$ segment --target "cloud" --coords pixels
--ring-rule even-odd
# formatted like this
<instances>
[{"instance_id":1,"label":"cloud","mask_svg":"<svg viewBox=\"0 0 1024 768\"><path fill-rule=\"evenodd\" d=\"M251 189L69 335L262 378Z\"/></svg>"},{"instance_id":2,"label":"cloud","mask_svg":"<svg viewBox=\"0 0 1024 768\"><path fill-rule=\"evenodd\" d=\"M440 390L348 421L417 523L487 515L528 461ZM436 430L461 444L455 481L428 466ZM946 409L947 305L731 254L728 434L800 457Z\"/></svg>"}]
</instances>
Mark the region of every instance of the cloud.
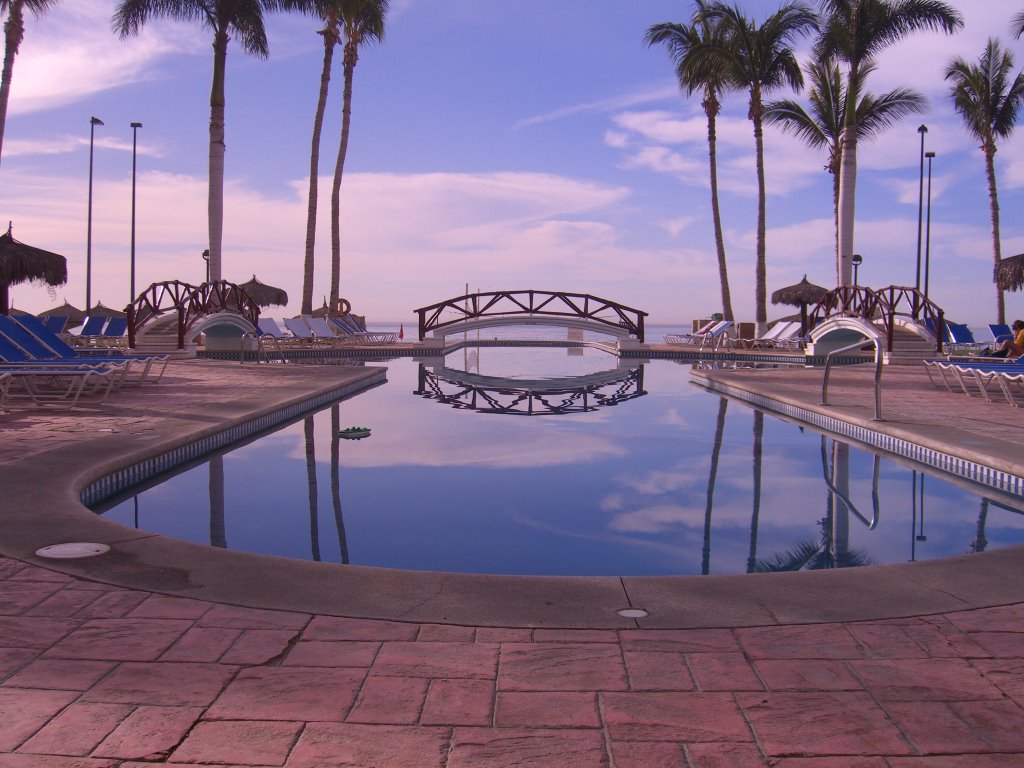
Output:
<instances>
[{"instance_id":1,"label":"cloud","mask_svg":"<svg viewBox=\"0 0 1024 768\"><path fill-rule=\"evenodd\" d=\"M133 83L148 81L160 77L158 68L173 53L205 53L208 48L206 37L197 26L161 21L150 22L138 35L120 41L111 29L112 3L104 0L78 0L55 7L42 17L27 15L25 38L15 64L9 111L11 115L37 111L83 100L92 95Z\"/></svg>"},{"instance_id":2,"label":"cloud","mask_svg":"<svg viewBox=\"0 0 1024 768\"><path fill-rule=\"evenodd\" d=\"M659 101L678 95L678 86L659 86L654 88L594 101L566 106L546 113L525 118L516 123L514 127L519 129L562 119L584 113L599 112L597 113L610 112L641 104Z\"/></svg>"}]
</instances>

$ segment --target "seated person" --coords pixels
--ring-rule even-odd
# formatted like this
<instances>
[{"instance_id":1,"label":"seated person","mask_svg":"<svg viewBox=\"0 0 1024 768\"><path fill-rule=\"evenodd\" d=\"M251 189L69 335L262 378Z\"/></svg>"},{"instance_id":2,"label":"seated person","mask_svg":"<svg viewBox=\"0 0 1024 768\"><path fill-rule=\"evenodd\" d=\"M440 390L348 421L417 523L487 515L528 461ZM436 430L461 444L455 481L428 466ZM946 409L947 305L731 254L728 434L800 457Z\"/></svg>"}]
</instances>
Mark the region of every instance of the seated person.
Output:
<instances>
[{"instance_id":1,"label":"seated person","mask_svg":"<svg viewBox=\"0 0 1024 768\"><path fill-rule=\"evenodd\" d=\"M1015 320L1012 326L1013 337L1005 340L997 345L995 350L990 352L986 351L988 356L997 357L1019 357L1024 355L1024 321L1020 320Z\"/></svg>"}]
</instances>

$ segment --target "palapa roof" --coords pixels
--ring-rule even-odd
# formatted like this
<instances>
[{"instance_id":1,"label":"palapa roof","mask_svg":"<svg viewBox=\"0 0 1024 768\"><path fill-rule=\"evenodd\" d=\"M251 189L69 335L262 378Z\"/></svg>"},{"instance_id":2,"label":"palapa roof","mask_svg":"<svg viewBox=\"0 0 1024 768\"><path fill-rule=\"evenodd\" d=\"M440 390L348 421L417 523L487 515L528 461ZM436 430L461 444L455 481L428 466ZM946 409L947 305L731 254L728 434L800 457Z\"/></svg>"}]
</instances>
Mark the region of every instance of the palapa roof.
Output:
<instances>
[{"instance_id":1,"label":"palapa roof","mask_svg":"<svg viewBox=\"0 0 1024 768\"><path fill-rule=\"evenodd\" d=\"M1024 282L1024 254L1019 254L1001 260L994 268L994 281L1001 290L1012 291L1020 290Z\"/></svg>"},{"instance_id":2,"label":"palapa roof","mask_svg":"<svg viewBox=\"0 0 1024 768\"><path fill-rule=\"evenodd\" d=\"M28 245L14 239L12 233L12 227L10 224L7 232L0 236L0 312L8 312L9 290L10 286L28 282L39 282L52 286L64 285L67 281L67 272L66 259L61 255Z\"/></svg>"},{"instance_id":3,"label":"palapa roof","mask_svg":"<svg viewBox=\"0 0 1024 768\"><path fill-rule=\"evenodd\" d=\"M829 291L825 288L808 282L806 275L799 283L776 290L772 295L771 299L773 304L784 304L796 306L815 304Z\"/></svg>"},{"instance_id":4,"label":"palapa roof","mask_svg":"<svg viewBox=\"0 0 1024 768\"><path fill-rule=\"evenodd\" d=\"M281 306L288 304L288 296L285 290L262 283L253 275L251 280L239 286L254 300L259 307L266 307L274 305Z\"/></svg>"},{"instance_id":5,"label":"palapa roof","mask_svg":"<svg viewBox=\"0 0 1024 768\"><path fill-rule=\"evenodd\" d=\"M91 317L95 316L112 317L126 317L126 312L107 307L99 300L95 306L88 310L87 315Z\"/></svg>"}]
</instances>

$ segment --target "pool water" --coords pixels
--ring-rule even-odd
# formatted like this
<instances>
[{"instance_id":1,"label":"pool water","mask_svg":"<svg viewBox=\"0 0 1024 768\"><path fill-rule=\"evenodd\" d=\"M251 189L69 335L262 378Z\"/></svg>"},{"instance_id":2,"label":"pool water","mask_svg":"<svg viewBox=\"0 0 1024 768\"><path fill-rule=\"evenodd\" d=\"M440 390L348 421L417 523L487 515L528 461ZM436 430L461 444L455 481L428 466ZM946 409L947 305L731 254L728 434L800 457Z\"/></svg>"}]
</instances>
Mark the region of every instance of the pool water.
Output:
<instances>
[{"instance_id":1,"label":"pool water","mask_svg":"<svg viewBox=\"0 0 1024 768\"><path fill-rule=\"evenodd\" d=\"M388 382L207 461L102 512L107 518L155 533L238 550L339 563L441 571L504 574L617 575L717 574L779 569L838 567L942 557L1024 542L1024 499L985 500L978 489L949 481L873 455L691 385L688 366L664 360L632 365L598 349L469 347L448 355L443 365L425 366L407 357L386 361ZM339 429L368 426L371 436L356 440L334 438Z\"/></svg>"}]
</instances>

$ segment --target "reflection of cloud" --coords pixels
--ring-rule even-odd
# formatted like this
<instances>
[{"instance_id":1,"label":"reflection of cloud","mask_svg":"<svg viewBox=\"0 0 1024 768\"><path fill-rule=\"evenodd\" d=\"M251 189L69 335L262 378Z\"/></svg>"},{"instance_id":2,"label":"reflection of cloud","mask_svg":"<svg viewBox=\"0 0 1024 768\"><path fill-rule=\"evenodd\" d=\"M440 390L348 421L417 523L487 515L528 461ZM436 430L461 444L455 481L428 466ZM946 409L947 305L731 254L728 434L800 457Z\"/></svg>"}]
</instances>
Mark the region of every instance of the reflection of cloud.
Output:
<instances>
[{"instance_id":1,"label":"reflection of cloud","mask_svg":"<svg viewBox=\"0 0 1024 768\"><path fill-rule=\"evenodd\" d=\"M631 511L613 516L608 525L610 530L623 532L657 534L676 528L703 526L704 510L669 504L661 504Z\"/></svg>"}]
</instances>

